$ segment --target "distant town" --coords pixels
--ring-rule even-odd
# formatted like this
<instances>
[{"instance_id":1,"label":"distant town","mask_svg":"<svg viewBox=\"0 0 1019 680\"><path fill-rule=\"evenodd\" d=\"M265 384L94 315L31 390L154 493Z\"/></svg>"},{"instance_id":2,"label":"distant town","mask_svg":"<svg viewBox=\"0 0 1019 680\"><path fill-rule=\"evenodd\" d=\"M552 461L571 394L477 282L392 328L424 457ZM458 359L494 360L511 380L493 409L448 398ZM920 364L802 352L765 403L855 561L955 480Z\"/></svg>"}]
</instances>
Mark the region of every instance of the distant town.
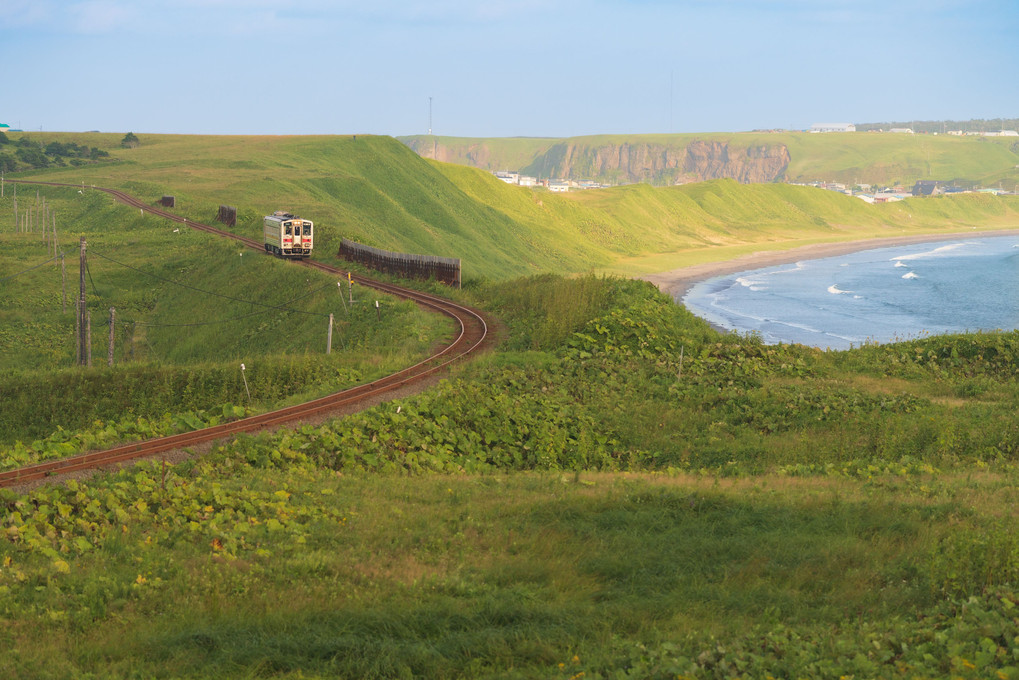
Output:
<instances>
[{"instance_id":1,"label":"distant town","mask_svg":"<svg viewBox=\"0 0 1019 680\"><path fill-rule=\"evenodd\" d=\"M898 201L911 197L928 196L935 196L945 194L980 193L999 195L1010 195L1016 193L998 188L967 188L956 186L952 182L935 180L919 180L911 188L900 185L888 187L878 187L867 184L860 184L851 186L841 183L819 181L808 183L789 183L801 186L811 186L841 193L859 198L868 203L884 203Z\"/></svg>"},{"instance_id":2,"label":"distant town","mask_svg":"<svg viewBox=\"0 0 1019 680\"><path fill-rule=\"evenodd\" d=\"M554 180L537 178L512 172L502 171L497 171L493 173L497 178L505 183L527 187L542 186L553 192L566 192L574 189L578 190L598 188L606 188L613 185L604 184L591 180L572 180L560 179Z\"/></svg>"},{"instance_id":3,"label":"distant town","mask_svg":"<svg viewBox=\"0 0 1019 680\"><path fill-rule=\"evenodd\" d=\"M808 131L812 133L824 133L857 132L856 125L851 123L814 123ZM999 136L1010 137L1019 137L1019 131L1002 129L998 131L983 131L975 132L959 130L946 130L944 134L955 136L984 136L995 137ZM874 133L915 134L914 129L907 127L892 127L886 130L869 128L867 132ZM938 135L938 132L933 132L932 135Z\"/></svg>"},{"instance_id":4,"label":"distant town","mask_svg":"<svg viewBox=\"0 0 1019 680\"><path fill-rule=\"evenodd\" d=\"M806 183L789 182L790 185L809 186L853 196L872 204L900 201L906 198L922 196L934 196L946 194L979 193L1002 195L1019 193L1019 188L1014 192L996 188L976 188L960 187L949 181L931 180L919 180L911 187L899 185L881 187L869 184L848 185L843 183L818 181ZM591 180L541 179L517 173L501 171L491 173L498 179L508 184L529 187L541 186L558 193L579 190L606 188L614 185L604 184Z\"/></svg>"}]
</instances>

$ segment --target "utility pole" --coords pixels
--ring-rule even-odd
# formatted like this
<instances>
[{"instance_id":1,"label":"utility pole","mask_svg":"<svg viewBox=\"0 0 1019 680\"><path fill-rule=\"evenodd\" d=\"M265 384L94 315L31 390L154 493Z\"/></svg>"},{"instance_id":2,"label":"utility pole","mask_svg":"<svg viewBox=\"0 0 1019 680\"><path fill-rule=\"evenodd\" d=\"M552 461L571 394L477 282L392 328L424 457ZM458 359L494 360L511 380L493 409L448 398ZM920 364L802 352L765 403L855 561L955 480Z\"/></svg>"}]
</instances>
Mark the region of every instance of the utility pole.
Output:
<instances>
[{"instance_id":1,"label":"utility pole","mask_svg":"<svg viewBox=\"0 0 1019 680\"><path fill-rule=\"evenodd\" d=\"M79 321L78 325L79 331L79 346L81 349L79 357L79 365L88 365L87 356L90 353L86 346L87 336L86 279L86 240L84 236L80 236L80 280L78 309Z\"/></svg>"},{"instance_id":2,"label":"utility pole","mask_svg":"<svg viewBox=\"0 0 1019 680\"><path fill-rule=\"evenodd\" d=\"M327 355L331 353L332 338L333 332L334 316L331 312L329 315L329 321L327 337L327 349L326 351Z\"/></svg>"}]
</instances>

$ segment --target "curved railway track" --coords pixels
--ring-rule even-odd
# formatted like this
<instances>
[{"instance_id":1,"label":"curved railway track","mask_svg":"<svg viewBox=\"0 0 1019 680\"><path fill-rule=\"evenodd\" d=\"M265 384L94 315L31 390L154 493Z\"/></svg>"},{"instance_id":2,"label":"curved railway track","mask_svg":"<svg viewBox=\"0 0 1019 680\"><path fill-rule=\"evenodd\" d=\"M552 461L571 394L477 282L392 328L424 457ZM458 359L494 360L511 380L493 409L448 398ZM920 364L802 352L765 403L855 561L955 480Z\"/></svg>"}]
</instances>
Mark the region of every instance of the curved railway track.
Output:
<instances>
[{"instance_id":1,"label":"curved railway track","mask_svg":"<svg viewBox=\"0 0 1019 680\"><path fill-rule=\"evenodd\" d=\"M253 432L312 417L340 409L374 402L381 396L403 387L424 381L449 365L486 346L490 338L488 325L480 312L441 297L383 282L354 274L352 279L359 284L414 302L424 308L447 316L454 320L458 328L452 341L423 361L388 376L301 404L190 432L139 442L0 472L0 487L15 486L73 472L104 467L173 450L196 446L242 432ZM263 253L263 243L159 209L116 189L92 187L112 195L116 200L149 213L196 229L232 239ZM318 262L307 260L299 264L325 272L345 276L347 271ZM63 183L14 180L19 183L74 187L80 185Z\"/></svg>"}]
</instances>

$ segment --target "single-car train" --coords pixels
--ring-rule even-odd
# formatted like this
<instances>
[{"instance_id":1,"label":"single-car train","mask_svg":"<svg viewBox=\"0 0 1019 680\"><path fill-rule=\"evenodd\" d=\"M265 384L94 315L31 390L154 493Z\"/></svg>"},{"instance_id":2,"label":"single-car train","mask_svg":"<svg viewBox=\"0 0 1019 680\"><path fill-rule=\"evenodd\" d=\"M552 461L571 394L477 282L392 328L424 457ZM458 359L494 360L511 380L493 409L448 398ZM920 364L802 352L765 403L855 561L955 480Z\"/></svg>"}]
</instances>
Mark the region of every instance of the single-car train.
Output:
<instances>
[{"instance_id":1,"label":"single-car train","mask_svg":"<svg viewBox=\"0 0 1019 680\"><path fill-rule=\"evenodd\" d=\"M311 254L313 247L313 221L306 220L284 211L276 211L272 215L264 217L264 246L266 251L280 257L290 259L302 259L307 257Z\"/></svg>"}]
</instances>

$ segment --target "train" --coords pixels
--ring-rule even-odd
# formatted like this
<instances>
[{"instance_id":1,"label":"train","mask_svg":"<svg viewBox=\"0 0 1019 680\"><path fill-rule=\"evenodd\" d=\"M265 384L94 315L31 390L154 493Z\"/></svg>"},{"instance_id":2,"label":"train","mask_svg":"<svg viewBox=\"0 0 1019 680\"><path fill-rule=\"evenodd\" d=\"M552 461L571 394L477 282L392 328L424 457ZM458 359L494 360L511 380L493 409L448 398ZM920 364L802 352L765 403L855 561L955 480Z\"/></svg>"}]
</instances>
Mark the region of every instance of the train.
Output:
<instances>
[{"instance_id":1,"label":"train","mask_svg":"<svg viewBox=\"0 0 1019 680\"><path fill-rule=\"evenodd\" d=\"M311 254L313 247L314 226L312 221L303 219L285 211L277 211L270 215L264 217L264 246L266 251L279 257L290 259L304 259Z\"/></svg>"}]
</instances>

